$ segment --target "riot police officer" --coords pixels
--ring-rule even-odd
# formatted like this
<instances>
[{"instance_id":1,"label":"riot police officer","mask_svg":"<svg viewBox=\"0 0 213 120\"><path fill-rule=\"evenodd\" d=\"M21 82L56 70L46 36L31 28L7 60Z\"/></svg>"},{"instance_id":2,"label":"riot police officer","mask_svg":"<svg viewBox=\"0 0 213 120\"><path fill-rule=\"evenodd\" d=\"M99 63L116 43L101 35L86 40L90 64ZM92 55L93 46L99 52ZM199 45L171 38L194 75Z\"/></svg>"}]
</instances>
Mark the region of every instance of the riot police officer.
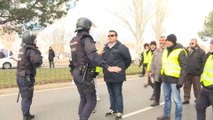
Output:
<instances>
[{"instance_id":1,"label":"riot police officer","mask_svg":"<svg viewBox=\"0 0 213 120\"><path fill-rule=\"evenodd\" d=\"M21 94L22 99L21 104L21 108L23 116L23 120L30 120L34 118L35 116L30 113L30 107L32 103L33 94L34 90L34 85L36 72L36 68L40 66L43 63L41 53L36 45L36 36L31 33L30 31L27 31L23 33L22 37L22 41L21 48L19 51L18 59L17 72L16 78L18 87Z\"/></svg>"},{"instance_id":2,"label":"riot police officer","mask_svg":"<svg viewBox=\"0 0 213 120\"><path fill-rule=\"evenodd\" d=\"M112 67L108 66L104 60L97 54L96 50L95 43L92 37L89 33L89 31L92 25L92 22L87 18L79 18L77 22L75 32L77 32L76 36L70 41L72 64L70 65L71 69L71 73L73 76L74 81L77 87L78 91L80 95L80 103L78 112L80 119L81 120L88 120L89 117L95 107L97 102L96 97L96 93L94 84L95 70L95 66L97 65L102 67L106 69L111 72L120 72L122 68L116 67Z\"/></svg>"}]
</instances>

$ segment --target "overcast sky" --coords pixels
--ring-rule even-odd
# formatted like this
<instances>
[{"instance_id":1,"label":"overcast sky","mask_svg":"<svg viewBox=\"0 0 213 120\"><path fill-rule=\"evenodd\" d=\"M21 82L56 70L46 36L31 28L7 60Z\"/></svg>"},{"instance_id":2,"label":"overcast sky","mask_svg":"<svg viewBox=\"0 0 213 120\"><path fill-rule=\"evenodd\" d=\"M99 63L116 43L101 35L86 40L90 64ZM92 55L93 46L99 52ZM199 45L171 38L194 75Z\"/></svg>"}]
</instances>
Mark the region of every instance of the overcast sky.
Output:
<instances>
[{"instance_id":1,"label":"overcast sky","mask_svg":"<svg viewBox=\"0 0 213 120\"><path fill-rule=\"evenodd\" d=\"M166 36L171 33L173 33L177 35L178 41L184 45L188 44L190 39L193 38L198 38L197 33L201 30L202 30L203 25L205 16L207 16L210 11L213 10L213 0L168 0L168 8L172 11L169 13L171 13L168 18L165 22L165 26L166 30L164 36ZM113 16L111 14L107 9L112 10L121 7L130 0L79 0L76 7L70 10L69 14L65 20L66 21L65 26L65 27L68 31L72 31L74 33L75 26L76 22L79 17L87 17L92 20L92 22L98 27L93 30L93 31L99 33L106 32L107 35L108 31L108 30L113 29L117 31L119 35L119 39L131 39L131 35L130 35L128 30L118 25L119 21ZM144 40L145 42L149 42L155 39L154 33L150 27L147 27L147 29Z\"/></svg>"}]
</instances>

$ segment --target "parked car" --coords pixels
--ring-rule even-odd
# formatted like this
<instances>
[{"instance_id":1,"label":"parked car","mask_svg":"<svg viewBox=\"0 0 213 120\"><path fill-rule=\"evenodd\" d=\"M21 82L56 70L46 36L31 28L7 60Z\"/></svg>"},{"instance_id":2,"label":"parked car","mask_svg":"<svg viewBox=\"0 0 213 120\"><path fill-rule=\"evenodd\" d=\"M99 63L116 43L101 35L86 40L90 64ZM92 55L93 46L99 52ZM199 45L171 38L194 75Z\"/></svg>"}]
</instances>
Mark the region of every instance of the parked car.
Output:
<instances>
[{"instance_id":1,"label":"parked car","mask_svg":"<svg viewBox=\"0 0 213 120\"><path fill-rule=\"evenodd\" d=\"M11 56L10 56L3 58L0 59L0 68L7 69L13 68L17 67L17 55L13 55Z\"/></svg>"}]
</instances>

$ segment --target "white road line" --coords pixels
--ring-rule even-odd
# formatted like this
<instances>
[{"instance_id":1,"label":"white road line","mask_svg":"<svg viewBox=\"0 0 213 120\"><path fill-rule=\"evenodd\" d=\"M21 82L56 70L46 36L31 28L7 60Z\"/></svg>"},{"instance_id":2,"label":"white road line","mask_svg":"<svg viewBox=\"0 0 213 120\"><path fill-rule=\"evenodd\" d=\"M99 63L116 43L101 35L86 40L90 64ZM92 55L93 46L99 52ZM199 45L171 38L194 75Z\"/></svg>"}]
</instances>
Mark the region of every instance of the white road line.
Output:
<instances>
[{"instance_id":1,"label":"white road line","mask_svg":"<svg viewBox=\"0 0 213 120\"><path fill-rule=\"evenodd\" d=\"M148 107L146 108L140 109L140 110L129 113L124 115L122 118L127 118L131 116L133 116L140 113L150 110L155 108L157 107ZM163 101L162 104L161 102L159 106L163 105L164 103Z\"/></svg>"}]
</instances>

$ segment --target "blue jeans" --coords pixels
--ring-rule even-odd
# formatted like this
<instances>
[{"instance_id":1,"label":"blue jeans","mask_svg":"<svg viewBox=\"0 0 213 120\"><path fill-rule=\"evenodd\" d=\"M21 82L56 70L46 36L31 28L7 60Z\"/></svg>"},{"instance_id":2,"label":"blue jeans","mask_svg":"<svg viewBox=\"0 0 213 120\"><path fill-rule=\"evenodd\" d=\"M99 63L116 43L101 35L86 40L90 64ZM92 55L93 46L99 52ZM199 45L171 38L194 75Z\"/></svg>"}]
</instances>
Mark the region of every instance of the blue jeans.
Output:
<instances>
[{"instance_id":1,"label":"blue jeans","mask_svg":"<svg viewBox=\"0 0 213 120\"><path fill-rule=\"evenodd\" d=\"M182 101L180 95L180 90L176 88L176 83L173 83L163 82L163 86L164 98L165 102L164 109L164 116L170 116L171 108L171 94L173 97L173 101L174 99L176 109L175 110L175 120L181 120L182 114Z\"/></svg>"},{"instance_id":2,"label":"blue jeans","mask_svg":"<svg viewBox=\"0 0 213 120\"><path fill-rule=\"evenodd\" d=\"M123 82L106 82L107 87L110 99L110 109L118 113L123 113L123 101L122 88Z\"/></svg>"}]
</instances>

